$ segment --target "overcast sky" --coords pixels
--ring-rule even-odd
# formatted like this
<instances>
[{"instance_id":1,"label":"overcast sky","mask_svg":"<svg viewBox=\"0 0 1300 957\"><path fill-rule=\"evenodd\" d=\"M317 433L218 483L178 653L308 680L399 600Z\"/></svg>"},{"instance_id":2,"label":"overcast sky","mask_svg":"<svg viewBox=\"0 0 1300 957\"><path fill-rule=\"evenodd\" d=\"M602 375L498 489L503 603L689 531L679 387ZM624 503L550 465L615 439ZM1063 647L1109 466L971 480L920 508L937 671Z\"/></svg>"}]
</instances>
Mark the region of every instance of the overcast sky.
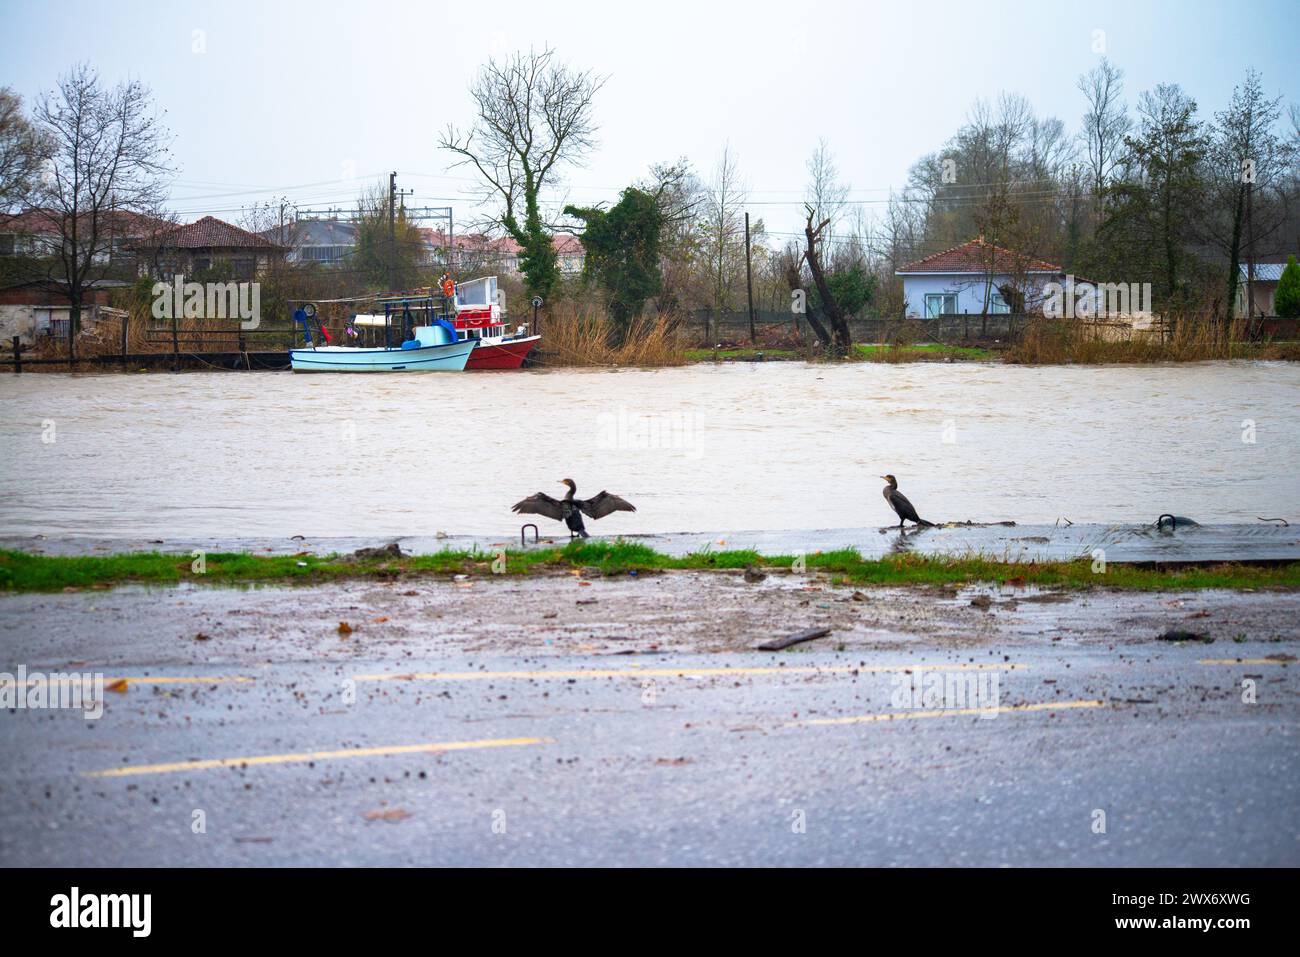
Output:
<instances>
[{"instance_id":1,"label":"overcast sky","mask_svg":"<svg viewBox=\"0 0 1300 957\"><path fill-rule=\"evenodd\" d=\"M568 197L581 202L609 201L653 163L687 156L706 178L729 140L751 190L752 210L775 234L797 228L809 154L819 137L826 137L855 199L872 211L905 179L909 165L954 133L975 97L993 98L1002 90L1024 93L1039 114L1059 116L1073 132L1085 107L1075 79L1098 62L1097 45L1126 73L1127 100L1159 82L1178 82L1196 99L1205 117L1222 108L1249 66L1259 69L1269 94L1300 102L1300 74L1294 46L1300 3L1118 0L1006 2L690 2L393 2L41 2L0 0L1 81L29 99L47 88L75 61L88 61L110 82L134 75L151 87L175 137L174 207L186 222L207 213L235 220L242 205L284 196L304 207L350 204L364 185L399 170L399 186L415 190L407 204L454 204L460 221L470 217L466 177L436 145L436 132L450 120L462 125L472 119L466 86L481 63L493 56L550 45L569 63L609 77L596 103L601 142L584 167L568 173Z\"/></svg>"}]
</instances>

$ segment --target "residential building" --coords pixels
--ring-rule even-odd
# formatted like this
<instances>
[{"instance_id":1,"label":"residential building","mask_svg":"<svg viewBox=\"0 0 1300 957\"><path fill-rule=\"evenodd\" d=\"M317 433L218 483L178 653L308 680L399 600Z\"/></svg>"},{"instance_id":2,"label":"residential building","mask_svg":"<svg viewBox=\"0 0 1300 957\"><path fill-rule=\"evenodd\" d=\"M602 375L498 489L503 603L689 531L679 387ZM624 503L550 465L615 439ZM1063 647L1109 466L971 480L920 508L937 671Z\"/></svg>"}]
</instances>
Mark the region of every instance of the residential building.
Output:
<instances>
[{"instance_id":1,"label":"residential building","mask_svg":"<svg viewBox=\"0 0 1300 957\"><path fill-rule=\"evenodd\" d=\"M458 272L488 272L504 275L519 275L521 247L512 237L491 237L481 233L454 234L451 241L454 246L454 263ZM574 275L582 273L585 257L585 251L578 237L560 234L553 237L553 244L557 253L559 268L563 274ZM446 232L422 228L421 233L432 262L445 262L449 242Z\"/></svg>"},{"instance_id":2,"label":"residential building","mask_svg":"<svg viewBox=\"0 0 1300 957\"><path fill-rule=\"evenodd\" d=\"M1263 263L1255 262L1253 269L1253 289L1248 291L1247 282L1248 264L1240 263L1235 309L1235 315L1240 318L1247 317L1248 301L1253 298L1253 317L1270 316L1275 315L1274 297L1286 262Z\"/></svg>"},{"instance_id":3,"label":"residential building","mask_svg":"<svg viewBox=\"0 0 1300 957\"><path fill-rule=\"evenodd\" d=\"M902 266L894 273L902 278L908 316L929 319L943 315L984 314L987 296L987 314L993 315L1041 311L1045 287L1049 282L1064 283L1067 278L1061 266L989 243L981 237Z\"/></svg>"},{"instance_id":4,"label":"residential building","mask_svg":"<svg viewBox=\"0 0 1300 957\"><path fill-rule=\"evenodd\" d=\"M67 339L71 307L65 283L42 281L23 283L0 289L0 342L9 343L15 335L29 345L44 337ZM94 334L99 326L107 320L113 320L109 331L120 331L120 323L127 315L127 311L108 307L110 289L127 287L129 283L118 280L99 279L91 282L84 292L79 327L82 332Z\"/></svg>"},{"instance_id":5,"label":"residential building","mask_svg":"<svg viewBox=\"0 0 1300 957\"><path fill-rule=\"evenodd\" d=\"M142 241L172 227L171 223L159 218L123 210L112 210L100 214L97 233L92 240L89 216L83 216L78 235L78 243L95 243L91 259L97 266L110 266L119 261L131 266L135 256L134 247ZM30 209L18 214L0 217L0 257L23 257L40 258L54 256L59 252L63 240L62 217L57 211L45 209Z\"/></svg>"},{"instance_id":6,"label":"residential building","mask_svg":"<svg viewBox=\"0 0 1300 957\"><path fill-rule=\"evenodd\" d=\"M234 280L251 281L274 260L283 258L286 251L284 246L211 216L206 216L193 223L172 228L137 244L138 251L149 254L152 273L193 276L223 263L230 264Z\"/></svg>"},{"instance_id":7,"label":"residential building","mask_svg":"<svg viewBox=\"0 0 1300 957\"><path fill-rule=\"evenodd\" d=\"M336 219L299 219L258 233L262 238L284 248L286 261L293 263L316 263L328 266L335 266L346 262L354 253L357 242L357 223Z\"/></svg>"}]
</instances>

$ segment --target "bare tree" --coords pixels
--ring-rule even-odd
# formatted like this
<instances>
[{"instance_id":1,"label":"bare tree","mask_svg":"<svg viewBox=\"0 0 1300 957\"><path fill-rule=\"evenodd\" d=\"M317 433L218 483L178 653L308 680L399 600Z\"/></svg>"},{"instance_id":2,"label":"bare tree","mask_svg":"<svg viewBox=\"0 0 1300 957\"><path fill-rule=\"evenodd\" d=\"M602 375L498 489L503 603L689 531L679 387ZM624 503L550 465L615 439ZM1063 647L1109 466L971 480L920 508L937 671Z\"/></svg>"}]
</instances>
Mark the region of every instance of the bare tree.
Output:
<instances>
[{"instance_id":1,"label":"bare tree","mask_svg":"<svg viewBox=\"0 0 1300 957\"><path fill-rule=\"evenodd\" d=\"M1108 59L1103 58L1100 64L1078 79L1077 86L1088 102L1088 110L1084 113L1082 134L1095 209L1095 223L1100 224L1104 218L1106 190L1112 174L1124 151L1124 141L1132 126L1123 101L1123 71L1113 66Z\"/></svg>"},{"instance_id":2,"label":"bare tree","mask_svg":"<svg viewBox=\"0 0 1300 957\"><path fill-rule=\"evenodd\" d=\"M673 163L656 164L651 167L649 177L639 184L640 188L654 197L662 217L660 244L663 287L659 297L658 308L660 312L674 312L688 295L692 277L701 249L701 238L698 226L700 210L704 202L704 189L688 160L682 158Z\"/></svg>"},{"instance_id":3,"label":"bare tree","mask_svg":"<svg viewBox=\"0 0 1300 957\"><path fill-rule=\"evenodd\" d=\"M744 271L744 238L743 207L747 199L747 190L741 179L736 153L726 144L705 193L702 229L705 251L705 271L709 281L710 305L715 316L719 316L732 305L738 278Z\"/></svg>"},{"instance_id":4,"label":"bare tree","mask_svg":"<svg viewBox=\"0 0 1300 957\"><path fill-rule=\"evenodd\" d=\"M48 154L48 147L35 128L23 114L21 98L7 88L0 88L0 212L7 212L27 201L36 185L41 168Z\"/></svg>"},{"instance_id":5,"label":"bare tree","mask_svg":"<svg viewBox=\"0 0 1300 957\"><path fill-rule=\"evenodd\" d=\"M826 140L821 138L806 164L809 178L804 201L812 207L816 221L828 220L825 238L829 243L833 239L836 227L844 214L851 188L849 184L840 182L838 170L832 153Z\"/></svg>"},{"instance_id":6,"label":"bare tree","mask_svg":"<svg viewBox=\"0 0 1300 957\"><path fill-rule=\"evenodd\" d=\"M410 289L427 282L431 279L428 253L418 227L408 218L403 207L391 209L391 193L385 186L375 184L363 190L357 201L356 238L350 264L353 275L372 289Z\"/></svg>"},{"instance_id":7,"label":"bare tree","mask_svg":"<svg viewBox=\"0 0 1300 957\"><path fill-rule=\"evenodd\" d=\"M285 196L241 208L235 222L240 228L272 240L278 245L286 248L292 246L297 209Z\"/></svg>"},{"instance_id":8,"label":"bare tree","mask_svg":"<svg viewBox=\"0 0 1300 957\"><path fill-rule=\"evenodd\" d=\"M1135 264L1149 258L1158 296L1167 304L1186 305L1189 296L1183 266L1195 210L1204 192L1200 172L1206 144L1195 101L1176 84L1161 84L1139 96L1137 111L1138 128L1126 141L1134 173L1122 186L1125 204L1134 206L1137 215L1128 217L1131 229L1142 237L1143 250L1132 255Z\"/></svg>"},{"instance_id":9,"label":"bare tree","mask_svg":"<svg viewBox=\"0 0 1300 957\"><path fill-rule=\"evenodd\" d=\"M1254 267L1258 243L1276 233L1285 221L1286 205L1280 192L1283 185L1294 178L1297 152L1294 139L1279 137L1275 128L1281 116L1280 97L1270 99L1264 92L1260 75L1250 69L1243 85L1235 87L1229 107L1215 115L1209 148L1211 200L1205 207L1206 237L1226 255L1228 272L1225 318L1230 318L1236 297L1241 262L1246 262L1247 316L1254 315Z\"/></svg>"},{"instance_id":10,"label":"bare tree","mask_svg":"<svg viewBox=\"0 0 1300 957\"><path fill-rule=\"evenodd\" d=\"M874 231L871 241L872 253L878 261L880 284L879 308L880 314L891 318L904 316L908 305L903 294L903 283L895 273L902 265L916 258L924 225L920 214L924 210L920 203L907 201L906 194L901 195L891 191L884 214Z\"/></svg>"},{"instance_id":11,"label":"bare tree","mask_svg":"<svg viewBox=\"0 0 1300 957\"><path fill-rule=\"evenodd\" d=\"M830 224L829 217L815 223L813 206L805 203L806 217L805 232L806 248L804 256L808 264L819 295L821 306L831 326L830 336L819 323L812 322L812 310L809 310L810 322L822 343L839 355L847 355L851 347L851 334L847 319L828 283L822 263L822 258L818 248L823 233Z\"/></svg>"},{"instance_id":12,"label":"bare tree","mask_svg":"<svg viewBox=\"0 0 1300 957\"><path fill-rule=\"evenodd\" d=\"M35 113L36 124L51 146L48 176L43 177L35 199L50 218L58 245L54 277L66 292L70 302L69 359L75 359L75 340L86 290L107 271L115 240L123 238L124 222L133 215L156 216L163 204L165 179L170 174L168 134L153 106L150 91L137 81L128 81L111 89L103 87L91 67L79 64L59 81L58 89L39 98Z\"/></svg>"},{"instance_id":13,"label":"bare tree","mask_svg":"<svg viewBox=\"0 0 1300 957\"><path fill-rule=\"evenodd\" d=\"M543 191L554 182L566 165L577 165L595 145L594 97L605 81L588 71L577 71L557 61L553 50L547 48L540 53L516 54L501 62L489 60L469 89L477 112L472 126L463 131L450 124L440 138L440 146L461 158L452 165L471 165L484 182L483 199L500 205L492 222L505 230L522 248L520 263L531 293L548 298L560 275L550 227L542 208Z\"/></svg>"},{"instance_id":14,"label":"bare tree","mask_svg":"<svg viewBox=\"0 0 1300 957\"><path fill-rule=\"evenodd\" d=\"M803 310L792 308L792 327L797 338L803 338L798 322L798 316L802 313L819 341L825 346L829 344L832 340L808 298L803 270L806 252L796 241L790 239L776 257L776 265L790 291L798 294Z\"/></svg>"}]
</instances>

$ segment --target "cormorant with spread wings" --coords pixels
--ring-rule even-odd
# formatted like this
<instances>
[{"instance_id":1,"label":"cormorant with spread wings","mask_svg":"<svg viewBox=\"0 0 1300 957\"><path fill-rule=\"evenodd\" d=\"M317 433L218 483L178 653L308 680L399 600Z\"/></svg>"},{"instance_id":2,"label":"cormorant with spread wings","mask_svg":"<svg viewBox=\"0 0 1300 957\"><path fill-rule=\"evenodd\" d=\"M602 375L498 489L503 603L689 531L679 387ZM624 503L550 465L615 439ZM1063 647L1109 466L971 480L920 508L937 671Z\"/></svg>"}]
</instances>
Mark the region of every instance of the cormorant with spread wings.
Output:
<instances>
[{"instance_id":1,"label":"cormorant with spread wings","mask_svg":"<svg viewBox=\"0 0 1300 957\"><path fill-rule=\"evenodd\" d=\"M565 523L570 530L571 538L580 537L585 538L589 537L583 522L583 513L593 519L598 519L617 511L637 511L634 506L621 497L603 491L589 499L576 499L576 485L573 480L565 478L561 483L569 487L564 499L556 499L540 491L516 504L511 509L516 513L539 514Z\"/></svg>"}]
</instances>

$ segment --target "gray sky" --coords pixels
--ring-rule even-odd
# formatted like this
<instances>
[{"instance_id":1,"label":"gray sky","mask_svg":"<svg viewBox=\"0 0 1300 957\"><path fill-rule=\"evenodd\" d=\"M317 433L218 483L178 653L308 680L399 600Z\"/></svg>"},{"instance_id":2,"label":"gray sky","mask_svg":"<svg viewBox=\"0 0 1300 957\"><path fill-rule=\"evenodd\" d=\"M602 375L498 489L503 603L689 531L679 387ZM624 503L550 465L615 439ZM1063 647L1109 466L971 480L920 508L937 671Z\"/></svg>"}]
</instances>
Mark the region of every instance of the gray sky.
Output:
<instances>
[{"instance_id":1,"label":"gray sky","mask_svg":"<svg viewBox=\"0 0 1300 957\"><path fill-rule=\"evenodd\" d=\"M819 137L827 138L854 199L875 211L920 155L936 148L957 129L974 98L1010 91L1025 94L1040 115L1058 115L1073 132L1085 107L1074 81L1098 61L1097 44L1126 74L1127 100L1158 82L1179 82L1207 115L1223 107L1249 66L1261 71L1268 92L1300 102L1300 76L1292 47L1300 6L1293 0L1244 4L1198 0L1175 2L898 2L584 2L402 3L278 2L0 2L0 35L6 37L0 82L31 98L78 60L90 61L107 81L135 75L151 87L175 137L174 207L186 222L207 213L234 220L240 206L285 196L304 207L351 203L362 187L397 169L400 187L416 190L407 204L454 204L459 221L470 218L465 169L452 169L435 136L446 123L471 120L467 83L486 58L550 44L568 63L609 76L596 104L601 143L584 168L570 171L568 196L576 202L610 201L653 162L687 156L706 178L729 140L751 190L751 211L777 233L798 228L808 156Z\"/></svg>"}]
</instances>

